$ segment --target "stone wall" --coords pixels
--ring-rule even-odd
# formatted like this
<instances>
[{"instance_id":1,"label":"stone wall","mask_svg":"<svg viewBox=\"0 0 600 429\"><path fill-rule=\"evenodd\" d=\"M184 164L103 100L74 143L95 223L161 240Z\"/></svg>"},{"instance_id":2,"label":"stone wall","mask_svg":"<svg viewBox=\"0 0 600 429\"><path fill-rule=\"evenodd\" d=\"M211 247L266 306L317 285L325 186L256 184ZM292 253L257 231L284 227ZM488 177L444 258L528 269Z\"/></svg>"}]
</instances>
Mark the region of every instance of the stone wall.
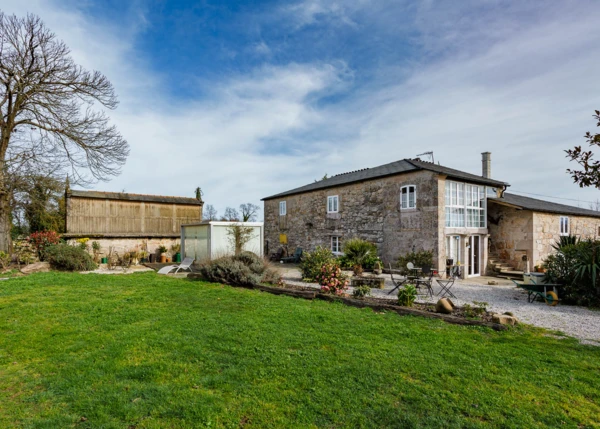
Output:
<instances>
[{"instance_id":1,"label":"stone wall","mask_svg":"<svg viewBox=\"0 0 600 429\"><path fill-rule=\"evenodd\" d=\"M522 210L493 203L488 206L488 224L490 235L490 252L501 259L509 261L516 269L525 269L525 265L521 259L526 254L530 261L530 269L540 264L554 251L552 247L560 238L560 214L542 213L529 210ZM600 218L596 218L580 216L568 216L570 224L570 234L583 238L598 238L600 223Z\"/></svg>"},{"instance_id":2,"label":"stone wall","mask_svg":"<svg viewBox=\"0 0 600 429\"><path fill-rule=\"evenodd\" d=\"M534 240L533 257L532 259L533 265L541 264L546 257L553 252L552 245L556 243L560 237L560 219L561 215L537 212L533 214ZM570 234L575 235L583 239L588 238L598 238L598 234L600 225L600 218L587 217L583 216L568 216L570 225Z\"/></svg>"},{"instance_id":3,"label":"stone wall","mask_svg":"<svg viewBox=\"0 0 600 429\"><path fill-rule=\"evenodd\" d=\"M280 246L280 236L284 234L287 239L287 249L291 254L297 246L309 251L319 246L331 247L331 236L338 236L342 240L357 237L373 242L378 246L379 255L386 265L395 262L397 257L410 251L429 250L434 251L434 262L443 259L439 252L441 240L439 234L443 227L443 190L439 191L438 175L428 171L418 171L401 175L388 177L269 200L264 201L265 231L265 242L268 242L269 252L275 252ZM416 185L417 209L400 210L400 188L405 185ZM327 196L339 195L339 213L327 214ZM287 215L279 216L279 201L286 201Z\"/></svg>"},{"instance_id":4,"label":"stone wall","mask_svg":"<svg viewBox=\"0 0 600 429\"><path fill-rule=\"evenodd\" d=\"M533 254L534 232L534 227L533 212L526 210L522 210L494 203L488 203L488 212L489 246L490 254L509 262L515 269L524 269L525 265L522 259L525 254L531 259Z\"/></svg>"},{"instance_id":5,"label":"stone wall","mask_svg":"<svg viewBox=\"0 0 600 429\"><path fill-rule=\"evenodd\" d=\"M109 251L109 247L113 247L116 252L121 255L125 252L136 250L142 250L142 246L145 244L150 254L158 255L158 246L164 245L170 251L172 245L181 243L179 238L150 238L146 239L138 238L90 238L88 242L89 253L92 254L91 245L92 241L96 241L100 244L102 256L106 256ZM70 244L75 244L77 239L70 239L66 241Z\"/></svg>"}]
</instances>

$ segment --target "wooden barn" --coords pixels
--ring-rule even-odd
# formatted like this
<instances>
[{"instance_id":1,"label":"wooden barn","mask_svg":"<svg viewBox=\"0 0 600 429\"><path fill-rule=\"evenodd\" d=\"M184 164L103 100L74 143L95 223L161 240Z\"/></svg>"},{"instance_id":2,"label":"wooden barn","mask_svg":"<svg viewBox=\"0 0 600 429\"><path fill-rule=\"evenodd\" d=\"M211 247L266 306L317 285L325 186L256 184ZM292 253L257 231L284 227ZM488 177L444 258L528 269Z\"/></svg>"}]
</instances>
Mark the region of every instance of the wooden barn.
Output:
<instances>
[{"instance_id":1,"label":"wooden barn","mask_svg":"<svg viewBox=\"0 0 600 429\"><path fill-rule=\"evenodd\" d=\"M164 245L168 248L180 241L180 225L199 222L202 220L203 201L193 198L92 191L66 190L66 232L63 236L68 239L88 238L99 242L104 252L110 247L119 252L128 251L145 247L149 253L156 253L158 246Z\"/></svg>"}]
</instances>

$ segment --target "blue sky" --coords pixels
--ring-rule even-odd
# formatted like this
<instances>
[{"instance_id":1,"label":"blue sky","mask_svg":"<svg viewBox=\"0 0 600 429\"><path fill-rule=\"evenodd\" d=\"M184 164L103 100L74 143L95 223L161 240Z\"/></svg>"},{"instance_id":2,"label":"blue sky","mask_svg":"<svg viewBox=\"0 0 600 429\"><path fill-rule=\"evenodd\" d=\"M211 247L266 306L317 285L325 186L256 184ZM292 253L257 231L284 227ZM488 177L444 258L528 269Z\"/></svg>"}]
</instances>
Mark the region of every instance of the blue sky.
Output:
<instances>
[{"instance_id":1,"label":"blue sky","mask_svg":"<svg viewBox=\"0 0 600 429\"><path fill-rule=\"evenodd\" d=\"M443 1L325 0L217 2L180 1L0 0L0 8L7 13L36 13L71 47L74 59L86 67L103 71L113 83L122 102L118 110L109 113L131 146L131 155L121 175L109 182L97 184L96 189L172 195L192 195L196 186L203 187L206 201L223 213L225 206L235 206L314 181L323 176L386 163L433 150L437 162L455 168L479 174L481 151L492 151L493 177L511 183L513 190L579 200L582 207L600 197L598 190L581 190L569 180L564 149L583 143L583 133L594 128L593 109L600 109L600 81L596 76L600 61L600 2L590 0L530 2L490 0Z\"/></svg>"}]
</instances>

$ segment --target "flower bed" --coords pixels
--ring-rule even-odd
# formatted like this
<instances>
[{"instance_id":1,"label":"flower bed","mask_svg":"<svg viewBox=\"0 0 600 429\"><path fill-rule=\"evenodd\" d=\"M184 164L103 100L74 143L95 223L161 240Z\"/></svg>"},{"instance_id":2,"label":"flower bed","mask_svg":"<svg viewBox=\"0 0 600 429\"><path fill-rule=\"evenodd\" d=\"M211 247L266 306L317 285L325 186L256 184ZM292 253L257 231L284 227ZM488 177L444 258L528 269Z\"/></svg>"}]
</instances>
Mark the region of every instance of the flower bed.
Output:
<instances>
[{"instance_id":1,"label":"flower bed","mask_svg":"<svg viewBox=\"0 0 600 429\"><path fill-rule=\"evenodd\" d=\"M346 305L361 308L371 308L376 311L392 311L402 315L411 315L439 319L449 323L463 325L488 327L498 331L508 329L508 327L491 321L491 313L487 312L483 313L478 319L467 317L468 309L456 307L452 315L448 315L435 312L435 305L431 304L416 304L412 307L403 307L397 304L397 300L390 299L372 298L355 299L349 297L345 294L335 295L328 293L323 293L313 287L307 287L287 285L283 282L283 286L278 287L268 286L258 284L241 286L246 288L255 289L278 295L286 295L299 298L310 299L319 299L334 302L340 302ZM192 273L187 276L191 279L204 279L199 273Z\"/></svg>"}]
</instances>

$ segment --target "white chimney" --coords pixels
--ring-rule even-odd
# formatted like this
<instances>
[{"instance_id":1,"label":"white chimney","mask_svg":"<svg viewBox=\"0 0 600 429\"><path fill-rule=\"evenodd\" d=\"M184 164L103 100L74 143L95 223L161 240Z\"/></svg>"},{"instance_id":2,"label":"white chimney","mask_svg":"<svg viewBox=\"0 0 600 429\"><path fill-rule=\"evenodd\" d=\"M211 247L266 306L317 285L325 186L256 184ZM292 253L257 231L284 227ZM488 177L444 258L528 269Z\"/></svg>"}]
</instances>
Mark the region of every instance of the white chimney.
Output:
<instances>
[{"instance_id":1,"label":"white chimney","mask_svg":"<svg viewBox=\"0 0 600 429\"><path fill-rule=\"evenodd\" d=\"M489 152L483 152L482 155L482 176L486 178L490 178L491 180L491 153Z\"/></svg>"}]
</instances>

